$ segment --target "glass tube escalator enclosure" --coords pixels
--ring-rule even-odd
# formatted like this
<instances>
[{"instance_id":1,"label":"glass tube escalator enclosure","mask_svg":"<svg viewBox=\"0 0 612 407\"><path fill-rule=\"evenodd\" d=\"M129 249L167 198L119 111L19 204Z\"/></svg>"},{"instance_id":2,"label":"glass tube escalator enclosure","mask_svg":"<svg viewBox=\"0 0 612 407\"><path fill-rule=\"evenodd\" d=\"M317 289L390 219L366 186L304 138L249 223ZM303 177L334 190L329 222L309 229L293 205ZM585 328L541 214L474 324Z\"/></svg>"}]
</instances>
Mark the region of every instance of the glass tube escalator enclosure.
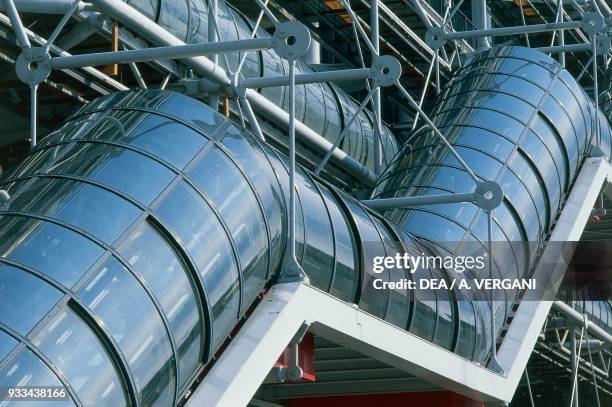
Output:
<instances>
[{"instance_id":1,"label":"glass tube escalator enclosure","mask_svg":"<svg viewBox=\"0 0 612 407\"><path fill-rule=\"evenodd\" d=\"M65 405L119 406L123 405L170 406L181 398L261 292L279 277L288 239L289 171L286 156L195 99L169 91L148 90L113 94L93 101L41 142L25 161L4 175L0 184L12 197L0 207L0 375L0 384L26 380L29 384L65 386L70 396ZM539 244L546 235L594 135L595 111L590 101L555 62L533 50L496 48L473 58L445 90L432 117L480 178L501 181L507 194L503 205L495 211L494 240L507 243L505 253L496 253L497 272L520 277L528 272L533 257L521 255L510 242ZM486 216L472 203L432 206L375 213L354 198L298 167L296 175L297 205L297 256L312 285L412 333L475 362L486 363L491 343L488 302L462 289L434 292L372 289L375 278L389 283L412 277L404 270L374 271L373 258L401 253L453 254L470 242L486 248ZM386 197L471 191L474 183L426 127L419 129L379 181L373 196ZM418 267L414 275L447 280L454 271L434 265ZM499 329L516 297L509 295L495 303ZM599 306L596 311L600 321L611 321ZM520 85L520 95L505 80ZM564 98L569 91L576 102Z\"/></svg>"},{"instance_id":2,"label":"glass tube escalator enclosure","mask_svg":"<svg viewBox=\"0 0 612 407\"><path fill-rule=\"evenodd\" d=\"M609 146L610 130L609 123L576 82L558 63L542 53L524 48L504 47L476 54L458 71L439 97L431 116L433 121L461 157L481 180L496 180L503 188L505 197L501 206L493 211L493 229L495 276L504 278L529 277L538 249L549 232L572 182L586 155L593 153L595 143L610 159ZM427 124L416 131L379 180L372 197L385 198L470 192L475 190L475 182ZM485 249L488 241L487 214L473 203L417 206L409 209L392 209L384 212L385 218L409 232L418 240L431 242L457 256L478 245ZM487 324L490 307L483 300L466 295L457 305L458 318L473 318L473 312ZM508 292L496 302L496 327L499 332L520 292ZM475 361L486 362L488 343L482 341L476 346ZM461 278L460 274L447 269L451 278ZM596 131L599 119L600 138ZM473 302L473 309L465 304Z\"/></svg>"}]
</instances>

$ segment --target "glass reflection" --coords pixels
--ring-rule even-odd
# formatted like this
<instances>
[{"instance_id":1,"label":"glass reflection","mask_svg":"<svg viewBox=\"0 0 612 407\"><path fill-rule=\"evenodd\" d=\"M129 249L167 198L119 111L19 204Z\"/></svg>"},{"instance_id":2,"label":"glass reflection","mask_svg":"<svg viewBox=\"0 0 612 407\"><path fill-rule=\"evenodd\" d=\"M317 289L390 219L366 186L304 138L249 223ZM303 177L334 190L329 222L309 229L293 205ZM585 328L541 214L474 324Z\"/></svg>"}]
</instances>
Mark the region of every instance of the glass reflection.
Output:
<instances>
[{"instance_id":1,"label":"glass reflection","mask_svg":"<svg viewBox=\"0 0 612 407\"><path fill-rule=\"evenodd\" d=\"M33 337L32 343L46 355L56 367L66 378L77 395L79 400L83 405L92 407L101 405L117 407L126 406L125 391L113 364L102 344L80 318L67 306L54 316L44 328Z\"/></svg>"},{"instance_id":2,"label":"glass reflection","mask_svg":"<svg viewBox=\"0 0 612 407\"><path fill-rule=\"evenodd\" d=\"M175 375L173 357L169 338L157 309L135 277L117 260L111 257L96 272L78 294L88 307L103 321L121 350L133 375L140 399L143 405L153 405L165 406L173 404Z\"/></svg>"}]
</instances>

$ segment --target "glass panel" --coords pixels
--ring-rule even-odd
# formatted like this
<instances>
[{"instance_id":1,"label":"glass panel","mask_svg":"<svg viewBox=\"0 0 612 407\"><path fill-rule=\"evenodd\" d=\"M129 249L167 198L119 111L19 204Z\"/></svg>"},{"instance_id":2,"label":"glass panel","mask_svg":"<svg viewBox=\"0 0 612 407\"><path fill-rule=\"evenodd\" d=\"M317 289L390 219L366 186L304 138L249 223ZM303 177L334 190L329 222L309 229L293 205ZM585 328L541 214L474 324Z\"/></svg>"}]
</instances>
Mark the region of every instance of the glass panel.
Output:
<instances>
[{"instance_id":1,"label":"glass panel","mask_svg":"<svg viewBox=\"0 0 612 407\"><path fill-rule=\"evenodd\" d=\"M91 278L91 279L78 293L81 298L102 321L108 329L117 343L127 362L134 377L139 396L143 405L152 405L165 406L173 404L175 377L173 355L169 339L161 318L153 303L137 280L114 258L109 258Z\"/></svg>"},{"instance_id":2,"label":"glass panel","mask_svg":"<svg viewBox=\"0 0 612 407\"><path fill-rule=\"evenodd\" d=\"M243 175L224 153L218 148L214 146L191 171L190 175L202 190L209 196L227 224L236 245L236 249L242 266L244 298L253 298L260 292L262 282L265 281L268 269L268 245L264 219L260 207L252 190Z\"/></svg>"},{"instance_id":3,"label":"glass panel","mask_svg":"<svg viewBox=\"0 0 612 407\"><path fill-rule=\"evenodd\" d=\"M341 130L340 121L340 113L338 109L338 103L335 98L331 87L326 83L321 84L324 96L324 105L326 122L325 133L324 132L325 138L332 142L335 142Z\"/></svg>"},{"instance_id":4,"label":"glass panel","mask_svg":"<svg viewBox=\"0 0 612 407\"><path fill-rule=\"evenodd\" d=\"M361 292L359 307L365 311L380 318L384 318L388 302L388 292L385 290L377 290L373 288L373 279L381 279L384 281L389 281L389 273L382 273L378 274L373 271L374 258L377 256L385 256L386 254L381 238L375 226L367 213L359 203L355 201L352 197L347 196L343 198L357 227L361 241L361 249L363 253Z\"/></svg>"},{"instance_id":5,"label":"glass panel","mask_svg":"<svg viewBox=\"0 0 612 407\"><path fill-rule=\"evenodd\" d=\"M289 166L287 158L268 147L263 146L266 150L267 154L270 158L270 162L279 181L279 188L282 188L284 198L289 196L289 177L288 166ZM303 209L299 194L296 194L296 252L297 258L300 263L302 262L305 248L305 230ZM283 213L283 222L286 226L288 212L286 204L283 204L282 215ZM277 246L281 246L279 243Z\"/></svg>"},{"instance_id":6,"label":"glass panel","mask_svg":"<svg viewBox=\"0 0 612 407\"><path fill-rule=\"evenodd\" d=\"M181 40L186 40L187 34L188 14L188 4L187 0L176 0L172 1L160 1L161 9L159 15L158 24L167 30Z\"/></svg>"},{"instance_id":7,"label":"glass panel","mask_svg":"<svg viewBox=\"0 0 612 407\"><path fill-rule=\"evenodd\" d=\"M306 105L304 123L320 135L324 135L325 121L325 107L324 100L320 84L309 84L305 85L306 95ZM302 70L306 72L313 72L308 66L303 66Z\"/></svg>"},{"instance_id":8,"label":"glass panel","mask_svg":"<svg viewBox=\"0 0 612 407\"><path fill-rule=\"evenodd\" d=\"M26 335L51 309L60 299L63 295L61 292L37 277L20 269L4 264L0 264L0 321L22 335Z\"/></svg>"},{"instance_id":9,"label":"glass panel","mask_svg":"<svg viewBox=\"0 0 612 407\"><path fill-rule=\"evenodd\" d=\"M112 407L126 406L125 390L113 364L103 345L91 330L73 311L66 307L53 317L45 326L32 340L33 344L42 351L66 378L84 406L95 406L102 405Z\"/></svg>"},{"instance_id":10,"label":"glass panel","mask_svg":"<svg viewBox=\"0 0 612 407\"><path fill-rule=\"evenodd\" d=\"M260 77L259 62L259 52L247 52L245 56L245 53L239 53L237 54L240 58L245 57L245 62L240 72L241 78ZM228 7L228 10L231 14L235 22L238 33L238 37L241 39L251 39L252 28L247 23L243 17L232 9Z\"/></svg>"},{"instance_id":11,"label":"glass panel","mask_svg":"<svg viewBox=\"0 0 612 407\"><path fill-rule=\"evenodd\" d=\"M33 353L29 350L24 348L9 362L4 367L0 373L0 386L5 387L32 386L38 387L45 386L55 386L64 388L57 376ZM75 406L75 404L70 398L69 400L45 401L44 404L53 407ZM24 404L15 402L9 404L21 406ZM31 403L35 405L38 403Z\"/></svg>"},{"instance_id":12,"label":"glass panel","mask_svg":"<svg viewBox=\"0 0 612 407\"><path fill-rule=\"evenodd\" d=\"M343 211L340 210L338 202L328 189L324 185L319 185L331 217L334 229L335 237L335 272L332 281L330 292L332 295L349 302L354 302L359 278L356 261L357 251L355 242L348 221Z\"/></svg>"},{"instance_id":13,"label":"glass panel","mask_svg":"<svg viewBox=\"0 0 612 407\"><path fill-rule=\"evenodd\" d=\"M455 353L470 360L473 358L476 339L476 317L474 308L469 296L469 292L464 290L457 290L456 293L458 296L457 302L458 318L458 323L459 327L457 345L456 343Z\"/></svg>"},{"instance_id":14,"label":"glass panel","mask_svg":"<svg viewBox=\"0 0 612 407\"><path fill-rule=\"evenodd\" d=\"M193 157L196 153L206 145L208 141L206 137L180 123L165 117L138 111L113 111L113 120L109 119L107 112L88 115L71 122L70 130L60 133L56 141L84 138L95 140L116 141L128 144L141 149L169 162L177 168L182 169ZM202 109L203 113L208 113L209 109ZM122 125L120 129L118 123Z\"/></svg>"},{"instance_id":15,"label":"glass panel","mask_svg":"<svg viewBox=\"0 0 612 407\"><path fill-rule=\"evenodd\" d=\"M189 0L190 12L190 19L188 39L188 43L203 43L208 41L208 13L206 0Z\"/></svg>"},{"instance_id":16,"label":"glass panel","mask_svg":"<svg viewBox=\"0 0 612 407\"><path fill-rule=\"evenodd\" d=\"M69 145L63 145L45 150L43 154L39 154L40 160L35 173L52 174L64 174L82 176L112 187L146 205L150 203L168 184L174 178L175 174L161 164L139 153L109 144L76 143ZM15 176L25 175L21 172Z\"/></svg>"},{"instance_id":17,"label":"glass panel","mask_svg":"<svg viewBox=\"0 0 612 407\"><path fill-rule=\"evenodd\" d=\"M128 3L129 4L136 9L141 12L149 18L155 20L156 14L157 16L158 4L159 0L129 0Z\"/></svg>"},{"instance_id":18,"label":"glass panel","mask_svg":"<svg viewBox=\"0 0 612 407\"><path fill-rule=\"evenodd\" d=\"M537 210L534 202L524 185L510 169L505 169L503 174L498 181L502 187L505 195L513 207L515 212L521 215L521 222L526 231L528 241L539 241L540 225ZM526 219L532 220L525 223Z\"/></svg>"},{"instance_id":19,"label":"glass panel","mask_svg":"<svg viewBox=\"0 0 612 407\"><path fill-rule=\"evenodd\" d=\"M18 343L14 338L6 333L0 329L0 364L4 358L11 352Z\"/></svg>"},{"instance_id":20,"label":"glass panel","mask_svg":"<svg viewBox=\"0 0 612 407\"><path fill-rule=\"evenodd\" d=\"M517 151L509 161L508 165L517 177L519 177L529 192L531 198L534 202L540 224L541 232L545 234L548 230L549 219L548 204L544 195L544 187L536 176L536 170L531 167L526 159Z\"/></svg>"},{"instance_id":21,"label":"glass panel","mask_svg":"<svg viewBox=\"0 0 612 407\"><path fill-rule=\"evenodd\" d=\"M169 321L179 354L180 380L179 384L182 388L195 371L200 363L204 332L198 311L198 305L196 297L196 291L185 267L172 248L154 228L144 221L119 249L122 256L132 265L134 270L143 276L155 294Z\"/></svg>"},{"instance_id":22,"label":"glass panel","mask_svg":"<svg viewBox=\"0 0 612 407\"><path fill-rule=\"evenodd\" d=\"M388 289L389 300L384 318L387 321L403 329L407 327L408 320L409 302L409 294L407 289L398 288ZM376 217L371 217L382 237L387 257L396 257L398 254L403 255L404 249L397 239L389 230L386 224ZM410 270L393 268L389 271L389 281L394 282L399 282L403 279L410 279Z\"/></svg>"},{"instance_id":23,"label":"glass panel","mask_svg":"<svg viewBox=\"0 0 612 407\"><path fill-rule=\"evenodd\" d=\"M262 50L263 70L263 76L277 76L285 74L284 68L278 55L273 50ZM277 106L283 106L286 92L288 91L286 87L269 87L261 89L261 94ZM267 38L269 36L261 27L258 31L257 38Z\"/></svg>"},{"instance_id":24,"label":"glass panel","mask_svg":"<svg viewBox=\"0 0 612 407\"><path fill-rule=\"evenodd\" d=\"M241 132L232 126L221 136L220 141L230 152L235 159L243 168L253 185L265 210L270 236L270 244L272 248L272 264L276 264L280 259L283 253L282 249L284 244L281 240L282 226L286 219L286 209L278 180L268 158L269 155L273 161L274 154L271 149L264 144L262 148L249 136Z\"/></svg>"},{"instance_id":25,"label":"glass panel","mask_svg":"<svg viewBox=\"0 0 612 407\"><path fill-rule=\"evenodd\" d=\"M19 244L2 249L5 256L29 266L51 277L68 288L72 287L77 281L94 263L103 254L103 249L99 246L83 236L64 227L48 222L25 218L9 216L2 218L4 227L0 230L0 235L13 237L12 241Z\"/></svg>"},{"instance_id":26,"label":"glass panel","mask_svg":"<svg viewBox=\"0 0 612 407\"><path fill-rule=\"evenodd\" d=\"M183 246L190 255L203 279L213 313L213 348L220 344L234 325L238 317L239 298L240 296L237 265L228 237L216 216L204 200L187 184L181 183L161 204L157 211L160 216L179 237ZM216 238L210 240L211 235Z\"/></svg>"},{"instance_id":27,"label":"glass panel","mask_svg":"<svg viewBox=\"0 0 612 407\"><path fill-rule=\"evenodd\" d=\"M34 178L28 180L15 183L8 188L12 197L11 201L5 205L6 209L30 212L46 215L62 220L70 224L83 229L107 243L112 243L136 218L140 213L139 209L127 201L112 193L99 187L81 182L59 179L48 179Z\"/></svg>"},{"instance_id":28,"label":"glass panel","mask_svg":"<svg viewBox=\"0 0 612 407\"><path fill-rule=\"evenodd\" d=\"M334 245L332 228L330 219L323 201L319 192L311 179L302 171L297 170L296 173L296 187L300 196L304 209L306 232L306 248L302 267L310 279L310 283L314 286L323 290L327 291L331 283L333 269L334 255L333 249Z\"/></svg>"},{"instance_id":29,"label":"glass panel","mask_svg":"<svg viewBox=\"0 0 612 407\"><path fill-rule=\"evenodd\" d=\"M223 1L218 2L217 11L218 33L221 41L230 41L239 39L236 24L230 12L227 4ZM232 72L236 71L239 61L239 57L237 53L226 53L228 54L218 56L219 63L223 68ZM226 60L229 64L229 68L227 65Z\"/></svg>"}]
</instances>

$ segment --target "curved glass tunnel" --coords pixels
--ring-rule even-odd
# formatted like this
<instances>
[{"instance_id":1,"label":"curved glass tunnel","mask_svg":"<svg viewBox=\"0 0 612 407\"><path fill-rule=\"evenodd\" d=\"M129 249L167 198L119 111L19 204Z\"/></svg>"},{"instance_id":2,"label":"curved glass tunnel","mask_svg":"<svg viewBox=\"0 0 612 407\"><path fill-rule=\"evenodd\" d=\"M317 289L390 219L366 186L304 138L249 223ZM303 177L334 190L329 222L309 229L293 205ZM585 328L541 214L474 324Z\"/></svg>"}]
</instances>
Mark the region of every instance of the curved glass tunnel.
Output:
<instances>
[{"instance_id":1,"label":"curved glass tunnel","mask_svg":"<svg viewBox=\"0 0 612 407\"><path fill-rule=\"evenodd\" d=\"M172 405L183 396L196 375L213 356L261 291L279 274L287 240L288 171L285 157L198 101L175 93L152 90L114 94L91 103L63 126L44 139L23 163L5 175L0 187L8 189L12 200L0 206L0 257L0 385L63 385L70 391L66 405ZM503 205L495 214L495 241L542 241L594 136L594 108L570 77L553 61L534 51L508 47L480 54L449 84L432 116L480 178L501 180L507 194ZM298 258L313 285L474 362L486 363L490 349L489 304L461 290L437 291L434 298L418 292L412 298L406 290L373 290L374 278L392 281L411 276L397 272L373 273L373 257L402 253L454 253L466 242L484 243L482 212L471 203L373 213L353 198L297 168ZM431 193L470 192L473 183L424 127L396 159L378 185L373 196L425 195ZM525 276L534 257L528 255L522 260L509 251L513 275ZM454 270L420 267L417 275L448 279ZM515 298L496 302L500 328ZM518 86L522 94L513 96L513 86ZM546 153L552 158L534 160Z\"/></svg>"},{"instance_id":2,"label":"curved glass tunnel","mask_svg":"<svg viewBox=\"0 0 612 407\"><path fill-rule=\"evenodd\" d=\"M296 118L333 144L360 105L336 85L325 83L296 85ZM208 42L208 6L206 0L181 0L177 1L155 0L123 0L181 40L190 43ZM339 147L349 155L374 171L374 145L373 114L365 108L352 123ZM221 42L250 38L255 24L222 0L217 1L218 34ZM247 53L241 73L242 78L288 75L289 69L288 62L282 59L272 49ZM381 142L383 169L398 151L397 140L387 126L383 125L381 131ZM258 90L263 95L276 105L282 107L285 111L289 111L289 87L273 87ZM218 62L227 72L236 72L242 54L233 53L218 56ZM313 69L299 59L296 63L296 73L313 73ZM265 30L259 27L256 36L260 38L271 37Z\"/></svg>"},{"instance_id":3,"label":"curved glass tunnel","mask_svg":"<svg viewBox=\"0 0 612 407\"><path fill-rule=\"evenodd\" d=\"M567 71L551 58L537 51L518 47L504 47L477 54L456 74L441 94L431 115L433 121L461 157L480 180L494 180L502 186L505 195L502 205L493 211L494 273L499 278L528 278L544 241L549 233L579 168L587 155L605 155L609 161L612 132L608 121ZM426 124L416 131L380 178L371 197L388 198L471 192L475 191L476 184L444 144ZM443 252L456 256L474 251L475 246L486 251L488 238L487 213L472 203L449 205L430 205L384 211L384 218L411 233L420 241L430 242ZM522 293L504 290L505 297L496 302L496 326L499 334ZM456 307L457 317L460 321L473 318L474 308L483 304L477 300L472 306ZM458 293L456 297L469 303L480 298L470 298L470 293ZM489 319L490 308L476 309L476 315ZM603 307L612 316L612 310L608 304ZM461 277L449 269L452 278Z\"/></svg>"}]
</instances>

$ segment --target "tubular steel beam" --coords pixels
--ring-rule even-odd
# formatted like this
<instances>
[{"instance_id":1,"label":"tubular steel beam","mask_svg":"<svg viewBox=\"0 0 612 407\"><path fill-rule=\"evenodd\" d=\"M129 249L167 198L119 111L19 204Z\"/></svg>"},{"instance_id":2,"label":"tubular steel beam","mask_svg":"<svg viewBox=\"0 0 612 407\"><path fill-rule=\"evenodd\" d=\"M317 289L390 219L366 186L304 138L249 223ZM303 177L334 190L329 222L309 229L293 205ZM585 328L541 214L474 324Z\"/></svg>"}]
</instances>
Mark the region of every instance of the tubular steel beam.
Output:
<instances>
[{"instance_id":1,"label":"tubular steel beam","mask_svg":"<svg viewBox=\"0 0 612 407\"><path fill-rule=\"evenodd\" d=\"M64 14L73 6L74 0L13 0L16 8L19 12L43 14ZM77 12L84 10L86 8L87 4L81 1L77 7ZM5 11L6 9L2 1L0 1L0 10Z\"/></svg>"},{"instance_id":2,"label":"tubular steel beam","mask_svg":"<svg viewBox=\"0 0 612 407\"><path fill-rule=\"evenodd\" d=\"M296 85L315 83L339 81L360 80L371 78L373 75L371 68L356 68L336 71L295 74L295 81ZM276 76L256 77L248 78L240 82L240 86L255 89L282 86L289 86L289 76L283 76Z\"/></svg>"},{"instance_id":3,"label":"tubular steel beam","mask_svg":"<svg viewBox=\"0 0 612 407\"><path fill-rule=\"evenodd\" d=\"M272 48L278 42L273 38L256 38L254 39L236 40L232 41L211 43L190 44L174 46L167 46L143 49L95 53L52 58L52 65L54 69L61 69L76 68L88 66L94 66L141 62L145 62L160 59L175 59L214 54L267 49Z\"/></svg>"},{"instance_id":4,"label":"tubular steel beam","mask_svg":"<svg viewBox=\"0 0 612 407\"><path fill-rule=\"evenodd\" d=\"M31 45L26 33L25 28L18 13L13 0L3 0L0 4L3 4L9 18L19 44L22 49L30 48Z\"/></svg>"},{"instance_id":5,"label":"tubular steel beam","mask_svg":"<svg viewBox=\"0 0 612 407\"><path fill-rule=\"evenodd\" d=\"M63 50L67 51L88 38L103 27L105 18L101 13L95 12L90 12L86 18L82 20L73 27L72 30L65 34L56 42L56 45Z\"/></svg>"},{"instance_id":6,"label":"tubular steel beam","mask_svg":"<svg viewBox=\"0 0 612 407\"><path fill-rule=\"evenodd\" d=\"M534 48L544 53L551 54L562 53L583 52L592 50L591 44L572 44L570 45L561 45L546 47L542 47Z\"/></svg>"},{"instance_id":7,"label":"tubular steel beam","mask_svg":"<svg viewBox=\"0 0 612 407\"><path fill-rule=\"evenodd\" d=\"M476 193L458 193L454 194L446 194L412 197L390 198L384 198L360 201L371 209L382 210L387 210L391 209L412 207L422 205L459 203L466 202L471 202L475 200L480 196Z\"/></svg>"},{"instance_id":8,"label":"tubular steel beam","mask_svg":"<svg viewBox=\"0 0 612 407\"><path fill-rule=\"evenodd\" d=\"M493 36L501 36L543 32L555 30L573 29L582 28L582 21L566 21L568 22L556 23L550 23L520 26L496 28L483 30L478 30L446 33L446 40L452 40L470 39Z\"/></svg>"},{"instance_id":9,"label":"tubular steel beam","mask_svg":"<svg viewBox=\"0 0 612 407\"><path fill-rule=\"evenodd\" d=\"M555 301L552 305L554 310L558 311L565 317L569 319L572 323L580 326L585 324L584 314L577 311L569 305L561 301ZM586 320L586 327L588 332L605 342L606 346L612 346L612 336L603 329L591 321Z\"/></svg>"}]
</instances>

